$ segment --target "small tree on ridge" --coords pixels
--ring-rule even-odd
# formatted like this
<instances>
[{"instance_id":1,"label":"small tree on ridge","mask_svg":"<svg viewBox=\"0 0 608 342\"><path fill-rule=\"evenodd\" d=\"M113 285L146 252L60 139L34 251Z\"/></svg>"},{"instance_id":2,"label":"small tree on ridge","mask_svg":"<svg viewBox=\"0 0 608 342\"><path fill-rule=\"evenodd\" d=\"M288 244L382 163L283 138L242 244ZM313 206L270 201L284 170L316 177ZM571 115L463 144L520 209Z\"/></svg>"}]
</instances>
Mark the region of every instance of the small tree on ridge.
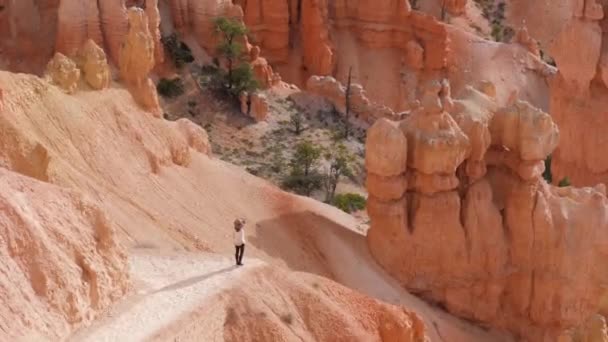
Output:
<instances>
[{"instance_id":1,"label":"small tree on ridge","mask_svg":"<svg viewBox=\"0 0 608 342\"><path fill-rule=\"evenodd\" d=\"M218 53L226 62L226 74L223 78L223 86L228 93L234 96L239 96L242 91L252 91L258 88L251 66L245 58L243 46L240 40L244 38L248 31L243 23L235 19L231 19L223 17L217 17L214 22L217 32L222 35L222 39L217 48Z\"/></svg>"}]
</instances>

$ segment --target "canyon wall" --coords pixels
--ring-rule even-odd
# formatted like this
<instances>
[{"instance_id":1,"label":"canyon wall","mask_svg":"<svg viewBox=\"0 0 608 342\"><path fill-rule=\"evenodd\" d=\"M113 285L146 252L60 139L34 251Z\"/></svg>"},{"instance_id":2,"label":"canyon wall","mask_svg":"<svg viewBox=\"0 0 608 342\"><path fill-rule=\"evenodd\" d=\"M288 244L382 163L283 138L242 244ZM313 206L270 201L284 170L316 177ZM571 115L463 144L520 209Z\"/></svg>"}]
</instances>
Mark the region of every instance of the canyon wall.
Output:
<instances>
[{"instance_id":1,"label":"canyon wall","mask_svg":"<svg viewBox=\"0 0 608 342\"><path fill-rule=\"evenodd\" d=\"M384 1L373 3L365 1L340 1L306 0L300 1L274 0L261 2L248 0L239 2L243 5L245 22L252 31L252 43L260 45L267 57L286 81L304 86L311 75L334 76L344 84L349 67L353 67L355 82L363 85L372 98L387 105L397 111L407 109L408 100L415 98L417 79L405 84L401 80L407 68L408 73L418 74L418 70L426 69L430 73L437 73L445 66L447 51L447 37L445 28L431 18L419 12L412 12L407 1Z\"/></svg>"},{"instance_id":2,"label":"canyon wall","mask_svg":"<svg viewBox=\"0 0 608 342\"><path fill-rule=\"evenodd\" d=\"M571 329L582 324L597 312L600 300L608 284L608 270L600 264L608 254L608 204L605 187L587 188L556 188L545 183L541 176L544 170L544 160L557 145L560 133L549 115L525 102L515 99L505 106L499 106L494 99L495 89L490 83L481 92L470 87L460 100L450 99L448 82L433 82L427 86L420 107L399 123L380 118L369 130L366 145L367 187L370 195L367 209L371 219L371 227L368 233L368 245L376 260L409 290L444 306L452 313L491 326L507 329L524 338L535 341L552 341L569 336Z\"/></svg>"},{"instance_id":3,"label":"canyon wall","mask_svg":"<svg viewBox=\"0 0 608 342\"><path fill-rule=\"evenodd\" d=\"M426 81L440 76L450 79L455 95L465 90L467 85L478 85L484 81L492 81L498 88L497 101L504 104L513 91L519 91L521 98L543 109L548 109L548 89L546 78L552 73L551 69L525 48L517 44L502 44L488 41L450 25L446 25L433 16L411 9L408 1L383 0L379 1L271 0L260 1L242 0L236 2L243 6L245 22L252 31L252 43L260 45L263 53L285 81L304 87L311 76L333 76L344 85L351 66L355 83L361 84L372 101L386 105L396 112L408 110L411 103L418 98ZM461 13L467 2L461 1L449 1L446 8L452 16Z\"/></svg>"},{"instance_id":4,"label":"canyon wall","mask_svg":"<svg viewBox=\"0 0 608 342\"><path fill-rule=\"evenodd\" d=\"M491 42L439 21L433 16L411 9L408 1L384 0L379 1L275 0L248 0L182 1L173 0L147 1L143 4L133 1L100 1L96 4L71 0L49 1L36 8L29 0L17 3L9 2L0 13L0 36L1 62L10 70L40 73L56 51L69 57L89 39L106 50L112 65L119 66L120 47L128 31L127 6L143 6L148 17L155 48L155 61L158 66L164 59L159 26L164 26L163 33L177 32L182 39L196 43L209 55L214 55L218 37L213 27L213 17L225 16L244 20L250 30L251 44L258 45L262 51L253 52L257 77L265 87L278 84L280 79L271 66L288 82L304 88L310 76L332 76L345 85L349 69L353 69L354 82L362 86L370 100L386 106L398 113L409 109L412 102L420 96L421 86L429 79L444 77L450 79L455 95L465 90L466 86L490 81L498 85L497 101L504 104L514 90L518 90L520 97L545 110L549 107L546 78L551 72L539 59L517 44L500 44ZM447 8L453 16L463 11L464 1L449 1ZM36 18L30 21L18 21L16 14ZM33 45L40 51L36 54L31 53ZM254 51L247 41L247 50ZM45 24L44 30L39 26L43 20Z\"/></svg>"}]
</instances>

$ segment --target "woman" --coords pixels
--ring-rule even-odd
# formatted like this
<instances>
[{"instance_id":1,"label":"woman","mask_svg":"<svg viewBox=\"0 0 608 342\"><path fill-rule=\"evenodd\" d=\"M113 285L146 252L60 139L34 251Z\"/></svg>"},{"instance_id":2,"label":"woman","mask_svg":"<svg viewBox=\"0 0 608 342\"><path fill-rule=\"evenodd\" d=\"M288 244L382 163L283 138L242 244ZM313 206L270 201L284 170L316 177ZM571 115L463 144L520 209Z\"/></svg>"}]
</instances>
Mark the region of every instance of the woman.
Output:
<instances>
[{"instance_id":1,"label":"woman","mask_svg":"<svg viewBox=\"0 0 608 342\"><path fill-rule=\"evenodd\" d=\"M234 230L235 228L234 236L235 252L236 266L242 266L242 260L244 252L245 246L245 236L244 231L245 219L236 219L234 222Z\"/></svg>"}]
</instances>

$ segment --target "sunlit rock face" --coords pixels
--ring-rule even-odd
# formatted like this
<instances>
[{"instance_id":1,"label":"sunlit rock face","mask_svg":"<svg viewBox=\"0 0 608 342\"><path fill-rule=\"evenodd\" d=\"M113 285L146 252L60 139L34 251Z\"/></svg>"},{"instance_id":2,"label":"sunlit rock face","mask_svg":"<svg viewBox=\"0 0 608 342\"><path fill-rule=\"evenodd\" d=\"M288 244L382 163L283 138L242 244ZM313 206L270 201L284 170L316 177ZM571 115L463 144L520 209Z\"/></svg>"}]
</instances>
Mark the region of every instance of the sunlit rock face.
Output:
<instances>
[{"instance_id":1,"label":"sunlit rock face","mask_svg":"<svg viewBox=\"0 0 608 342\"><path fill-rule=\"evenodd\" d=\"M604 188L558 188L547 184L541 177L544 167L543 161L558 145L559 133L557 126L548 114L520 100L502 108L486 93L469 88L466 98L452 100L445 97L446 82L429 84L421 107L399 123L380 118L369 130L366 144L369 200L368 210L371 220L368 242L371 252L379 263L409 290L430 300L440 302L453 314L504 329L531 340L554 340L581 325L596 312L608 278L608 272L598 265L608 251L608 204Z\"/></svg>"}]
</instances>

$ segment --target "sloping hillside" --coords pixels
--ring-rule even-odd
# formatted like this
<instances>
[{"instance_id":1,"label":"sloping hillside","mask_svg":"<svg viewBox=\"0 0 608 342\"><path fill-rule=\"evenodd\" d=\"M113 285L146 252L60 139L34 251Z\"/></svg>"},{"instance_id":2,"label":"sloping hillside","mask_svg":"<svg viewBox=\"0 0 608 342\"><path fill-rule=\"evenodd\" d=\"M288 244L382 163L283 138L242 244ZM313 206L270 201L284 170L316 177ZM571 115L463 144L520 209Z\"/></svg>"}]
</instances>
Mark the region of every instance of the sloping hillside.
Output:
<instances>
[{"instance_id":1,"label":"sloping hillside","mask_svg":"<svg viewBox=\"0 0 608 342\"><path fill-rule=\"evenodd\" d=\"M178 250L203 251L232 255L231 224L234 217L245 217L248 221L247 233L248 245L246 258L257 257L272 266L318 274L385 301L403 305L421 315L433 341L441 334L455 341L489 340L486 333L437 310L406 293L377 267L367 252L363 236L354 230L356 220L338 210L309 199L294 196L283 192L267 182L248 174L241 169L209 157L204 130L185 121L171 122L155 118L138 108L126 91L116 86L107 90L67 95L37 77L0 72L0 83L3 87L2 113L0 124L2 134L1 165L16 172L70 189L98 201L117 230L117 239L130 249L137 247L160 253L174 253ZM23 287L33 286L24 282Z\"/></svg>"}]
</instances>

